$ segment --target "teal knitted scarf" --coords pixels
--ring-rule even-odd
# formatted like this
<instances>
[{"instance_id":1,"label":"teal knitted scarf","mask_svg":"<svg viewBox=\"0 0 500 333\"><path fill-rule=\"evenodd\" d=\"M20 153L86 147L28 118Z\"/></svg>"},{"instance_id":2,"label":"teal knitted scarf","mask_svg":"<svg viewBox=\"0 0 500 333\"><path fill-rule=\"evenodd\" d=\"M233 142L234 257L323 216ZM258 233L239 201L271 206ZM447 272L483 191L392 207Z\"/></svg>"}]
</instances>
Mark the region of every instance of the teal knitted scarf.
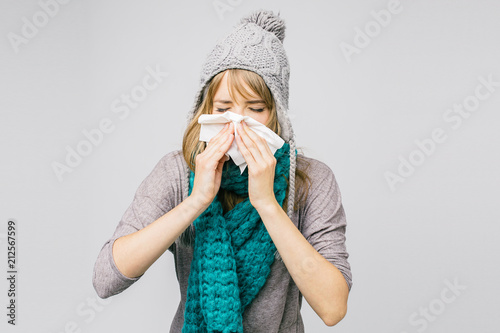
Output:
<instances>
[{"instance_id":1,"label":"teal knitted scarf","mask_svg":"<svg viewBox=\"0 0 500 333\"><path fill-rule=\"evenodd\" d=\"M224 164L220 187L247 198L225 214L217 195L210 206L194 221L195 235L193 254L188 282L187 298L185 306L183 333L219 332L224 333L238 332L243 333L242 315L246 307L251 303L265 283L270 273L270 267L274 261L275 246L256 209L252 206L248 197L248 166L241 175L239 168L231 159ZM290 144L286 143L273 154L277 158L274 183L274 194L281 207L285 198L290 161L289 156ZM189 194L191 194L195 173L190 172Z\"/></svg>"}]
</instances>

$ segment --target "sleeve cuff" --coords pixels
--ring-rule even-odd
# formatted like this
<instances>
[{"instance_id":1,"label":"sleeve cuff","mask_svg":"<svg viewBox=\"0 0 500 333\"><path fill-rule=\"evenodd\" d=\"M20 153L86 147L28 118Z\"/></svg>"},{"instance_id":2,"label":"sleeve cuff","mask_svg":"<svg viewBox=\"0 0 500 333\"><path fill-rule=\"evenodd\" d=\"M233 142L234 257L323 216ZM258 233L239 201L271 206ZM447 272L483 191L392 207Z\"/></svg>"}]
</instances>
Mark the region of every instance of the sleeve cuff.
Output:
<instances>
[{"instance_id":1,"label":"sleeve cuff","mask_svg":"<svg viewBox=\"0 0 500 333\"><path fill-rule=\"evenodd\" d=\"M352 282L352 275L350 269L350 264L346 263L341 260L339 260L338 255L332 254L322 254L322 256L336 267L342 274L343 275L348 286L348 290L350 291L353 283Z\"/></svg>"},{"instance_id":2,"label":"sleeve cuff","mask_svg":"<svg viewBox=\"0 0 500 333\"><path fill-rule=\"evenodd\" d=\"M110 265L115 273L122 281L127 282L134 282L141 278L144 274L138 277L132 278L126 276L118 269L114 260L113 253L113 247L114 243L119 237L113 239L112 240L109 245L108 257Z\"/></svg>"}]
</instances>

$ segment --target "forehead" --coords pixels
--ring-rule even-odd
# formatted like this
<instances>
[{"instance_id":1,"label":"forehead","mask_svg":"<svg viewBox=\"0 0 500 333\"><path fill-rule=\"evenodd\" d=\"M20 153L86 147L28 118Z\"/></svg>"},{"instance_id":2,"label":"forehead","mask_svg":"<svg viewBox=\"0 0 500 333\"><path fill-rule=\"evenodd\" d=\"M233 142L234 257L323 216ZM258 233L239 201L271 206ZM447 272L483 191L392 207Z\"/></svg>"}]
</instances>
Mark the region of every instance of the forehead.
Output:
<instances>
[{"instance_id":1,"label":"forehead","mask_svg":"<svg viewBox=\"0 0 500 333\"><path fill-rule=\"evenodd\" d=\"M230 80L235 80L230 82L228 72L226 72L223 76L218 88L217 89L214 96L214 100L221 99L230 100L232 94L237 100L244 99L259 98L259 95L241 78L236 77Z\"/></svg>"}]
</instances>

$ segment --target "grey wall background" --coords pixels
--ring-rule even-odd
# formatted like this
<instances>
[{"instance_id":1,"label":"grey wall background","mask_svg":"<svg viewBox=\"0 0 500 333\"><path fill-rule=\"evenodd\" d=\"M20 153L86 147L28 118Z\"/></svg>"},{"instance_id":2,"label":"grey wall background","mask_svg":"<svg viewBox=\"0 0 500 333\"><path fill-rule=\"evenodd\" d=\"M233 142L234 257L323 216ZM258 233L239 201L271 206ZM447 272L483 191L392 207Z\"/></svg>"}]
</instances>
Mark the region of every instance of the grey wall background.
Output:
<instances>
[{"instance_id":1,"label":"grey wall background","mask_svg":"<svg viewBox=\"0 0 500 333\"><path fill-rule=\"evenodd\" d=\"M17 222L18 265L17 326L6 324L7 279L0 278L1 332L167 332L180 298L172 258L167 252L130 289L105 301L98 298L91 283L93 265L102 245L111 235L139 185L163 155L180 148L186 113L193 103L201 65L216 40L253 9L263 8L278 11L288 24L284 43L291 63L290 112L299 145L306 155L322 160L333 169L340 187L348 221L347 242L354 282L346 318L333 328L326 327L304 299L302 312L307 332L497 332L500 323L499 272L500 122L500 3L493 1L384 1L253 1L235 0L205 1L61 1L54 7L55 0L29 1L0 0L0 160L0 242L2 267L6 273L7 221L13 217ZM51 164L65 162L68 147L75 150L86 138L83 131L97 129L104 118L113 126L98 144L82 147L92 150L59 179ZM148 67L169 74L126 114L113 112L113 105L122 107L121 94L139 93ZM22 27L37 21L37 31ZM397 182L391 187L387 179L388 172ZM217 4L227 9L222 14L216 10Z\"/></svg>"}]
</instances>

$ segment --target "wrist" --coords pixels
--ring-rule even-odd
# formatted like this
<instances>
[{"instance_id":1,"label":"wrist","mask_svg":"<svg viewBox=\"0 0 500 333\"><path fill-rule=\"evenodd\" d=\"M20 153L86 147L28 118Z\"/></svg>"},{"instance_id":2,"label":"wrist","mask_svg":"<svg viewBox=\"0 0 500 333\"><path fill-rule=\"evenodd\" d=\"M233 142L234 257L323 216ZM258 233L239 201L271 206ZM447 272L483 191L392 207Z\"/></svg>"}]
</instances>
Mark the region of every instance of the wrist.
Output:
<instances>
[{"instance_id":1,"label":"wrist","mask_svg":"<svg viewBox=\"0 0 500 333\"><path fill-rule=\"evenodd\" d=\"M203 202L204 201L198 198L200 197L195 196L191 194L191 195L186 198L185 201L188 206L193 210L196 212L196 216L200 215L203 212L207 209L210 204L207 205L207 204Z\"/></svg>"},{"instance_id":2,"label":"wrist","mask_svg":"<svg viewBox=\"0 0 500 333\"><path fill-rule=\"evenodd\" d=\"M276 214L280 210L282 210L282 208L277 201L276 198L272 198L272 199L265 202L254 205L254 207L257 211L261 217L266 216L272 216Z\"/></svg>"}]
</instances>

